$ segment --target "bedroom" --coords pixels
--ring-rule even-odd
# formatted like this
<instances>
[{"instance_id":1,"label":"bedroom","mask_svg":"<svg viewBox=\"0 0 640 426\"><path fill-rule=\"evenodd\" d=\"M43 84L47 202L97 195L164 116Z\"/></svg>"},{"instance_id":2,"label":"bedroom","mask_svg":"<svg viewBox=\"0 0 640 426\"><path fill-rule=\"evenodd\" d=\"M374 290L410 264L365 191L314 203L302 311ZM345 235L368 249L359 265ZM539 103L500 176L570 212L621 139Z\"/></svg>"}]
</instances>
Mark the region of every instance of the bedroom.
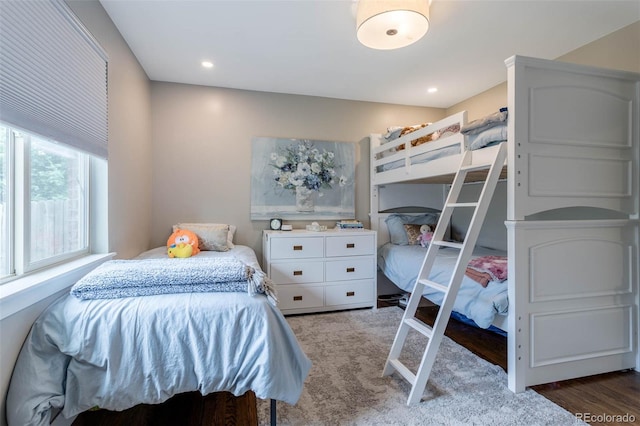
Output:
<instances>
[{"instance_id":1,"label":"bedroom","mask_svg":"<svg viewBox=\"0 0 640 426\"><path fill-rule=\"evenodd\" d=\"M359 162L366 161L368 147L361 141L372 131L382 131L387 124L436 120L458 110L467 109L471 118L477 118L503 105L505 101L504 87L499 86L465 102L445 108L424 108L383 104L357 103L332 99L204 87L152 81L148 78L99 4L70 2L73 9L110 53L110 102L109 250L127 259L149 248L164 244L168 226L184 219L185 208L192 221L217 220L236 224L241 230L237 240L260 251L261 230L266 229L266 222L251 222L248 215L250 139L254 134L291 136L359 142L360 148ZM569 61L639 71L637 43L638 22L560 58ZM21 342L34 318L57 295L51 295L2 320L2 341ZM11 368L20 345L2 345L2 394L4 396ZM368 190L356 190L356 219L367 222ZM166 175L175 162L188 162L189 166L180 179ZM356 178L363 189L368 186L368 170L358 166ZM236 191L211 185L219 180L232 184Z\"/></svg>"}]
</instances>

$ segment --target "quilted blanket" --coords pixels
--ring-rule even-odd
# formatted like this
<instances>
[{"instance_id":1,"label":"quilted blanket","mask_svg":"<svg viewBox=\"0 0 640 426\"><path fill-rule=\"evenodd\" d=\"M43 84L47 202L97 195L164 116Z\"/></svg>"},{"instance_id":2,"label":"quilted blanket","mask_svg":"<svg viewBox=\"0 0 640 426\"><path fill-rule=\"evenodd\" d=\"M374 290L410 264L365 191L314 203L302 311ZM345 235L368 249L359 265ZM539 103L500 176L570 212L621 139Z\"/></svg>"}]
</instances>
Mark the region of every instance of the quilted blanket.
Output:
<instances>
[{"instance_id":1,"label":"quilted blanket","mask_svg":"<svg viewBox=\"0 0 640 426\"><path fill-rule=\"evenodd\" d=\"M475 258L470 261L467 269L470 269L476 272L488 274L491 281L504 282L508 276L508 265L506 256L487 255L485 256Z\"/></svg>"},{"instance_id":2,"label":"quilted blanket","mask_svg":"<svg viewBox=\"0 0 640 426\"><path fill-rule=\"evenodd\" d=\"M105 262L77 282L71 289L71 294L80 299L87 300L145 296L176 293L211 292L247 292L251 295L264 294L275 304L276 300L274 287L265 273L250 266L235 258L223 258L194 257L183 259L149 259L115 260Z\"/></svg>"}]
</instances>

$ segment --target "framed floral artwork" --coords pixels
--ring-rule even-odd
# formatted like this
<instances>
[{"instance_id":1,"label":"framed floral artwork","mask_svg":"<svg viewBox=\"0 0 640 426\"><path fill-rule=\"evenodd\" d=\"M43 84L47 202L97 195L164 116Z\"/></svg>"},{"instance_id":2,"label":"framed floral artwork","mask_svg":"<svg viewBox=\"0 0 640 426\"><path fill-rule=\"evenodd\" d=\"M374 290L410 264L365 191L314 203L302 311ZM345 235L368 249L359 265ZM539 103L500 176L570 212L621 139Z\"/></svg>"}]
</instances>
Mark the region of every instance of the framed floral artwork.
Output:
<instances>
[{"instance_id":1,"label":"framed floral artwork","mask_svg":"<svg viewBox=\"0 0 640 426\"><path fill-rule=\"evenodd\" d=\"M255 137L252 142L251 189L251 220L258 220L276 217L293 220L319 219L317 220L350 219L355 218L355 144L342 142L262 137Z\"/></svg>"}]
</instances>

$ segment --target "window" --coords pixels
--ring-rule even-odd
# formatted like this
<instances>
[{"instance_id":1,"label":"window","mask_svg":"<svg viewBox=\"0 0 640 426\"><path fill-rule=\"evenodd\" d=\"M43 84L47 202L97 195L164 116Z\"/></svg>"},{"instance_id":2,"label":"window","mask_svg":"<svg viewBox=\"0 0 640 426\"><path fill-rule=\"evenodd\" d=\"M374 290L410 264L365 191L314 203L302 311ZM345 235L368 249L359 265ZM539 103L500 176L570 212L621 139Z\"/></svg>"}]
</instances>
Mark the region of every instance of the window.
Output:
<instances>
[{"instance_id":1,"label":"window","mask_svg":"<svg viewBox=\"0 0 640 426\"><path fill-rule=\"evenodd\" d=\"M2 2L0 17L0 64L0 194L0 283L11 282L1 287L0 302L23 290L52 280L51 274L65 275L61 271L91 259L75 259L90 254L105 253L108 248L106 211L107 184L106 180L108 127L107 54L63 0Z\"/></svg>"},{"instance_id":2,"label":"window","mask_svg":"<svg viewBox=\"0 0 640 426\"><path fill-rule=\"evenodd\" d=\"M88 253L89 249L89 156L75 149L11 127L0 123L0 155L2 159L0 181L0 215L1 219L0 238L1 279L5 281L28 272Z\"/></svg>"}]
</instances>

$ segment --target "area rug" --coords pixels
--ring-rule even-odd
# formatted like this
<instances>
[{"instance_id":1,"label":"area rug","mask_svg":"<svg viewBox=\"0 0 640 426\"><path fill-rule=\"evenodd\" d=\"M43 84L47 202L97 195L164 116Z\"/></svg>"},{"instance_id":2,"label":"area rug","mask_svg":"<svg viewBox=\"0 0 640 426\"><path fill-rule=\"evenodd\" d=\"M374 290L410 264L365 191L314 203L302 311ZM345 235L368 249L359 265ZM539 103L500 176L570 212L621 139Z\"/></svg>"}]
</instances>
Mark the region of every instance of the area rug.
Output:
<instances>
[{"instance_id":1,"label":"area rug","mask_svg":"<svg viewBox=\"0 0 640 426\"><path fill-rule=\"evenodd\" d=\"M503 369L480 358L448 338L444 337L421 402L411 406L406 405L411 386L397 373L382 377L382 371L403 313L399 307L388 307L375 310L358 310L287 317L288 322L313 365L300 398L295 407L281 402L277 404L277 425L519 425L564 425L585 424L568 412L532 390L514 394L507 388L507 376ZM425 338L412 330L405 345L401 361L414 372L424 350ZM269 401L258 400L259 425L269 425Z\"/></svg>"}]
</instances>

